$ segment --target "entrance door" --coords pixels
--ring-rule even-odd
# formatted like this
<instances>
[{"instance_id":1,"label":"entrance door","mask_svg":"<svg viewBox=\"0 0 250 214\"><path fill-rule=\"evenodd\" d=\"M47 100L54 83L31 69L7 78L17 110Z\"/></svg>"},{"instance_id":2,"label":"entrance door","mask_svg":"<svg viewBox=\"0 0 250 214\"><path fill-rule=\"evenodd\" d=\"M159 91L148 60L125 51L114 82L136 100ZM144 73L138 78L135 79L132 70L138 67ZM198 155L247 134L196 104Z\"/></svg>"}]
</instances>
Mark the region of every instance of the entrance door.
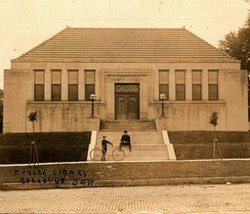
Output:
<instances>
[{"instance_id":1,"label":"entrance door","mask_svg":"<svg viewBox=\"0 0 250 214\"><path fill-rule=\"evenodd\" d=\"M116 84L115 87L115 118L118 119L139 119L139 84Z\"/></svg>"}]
</instances>

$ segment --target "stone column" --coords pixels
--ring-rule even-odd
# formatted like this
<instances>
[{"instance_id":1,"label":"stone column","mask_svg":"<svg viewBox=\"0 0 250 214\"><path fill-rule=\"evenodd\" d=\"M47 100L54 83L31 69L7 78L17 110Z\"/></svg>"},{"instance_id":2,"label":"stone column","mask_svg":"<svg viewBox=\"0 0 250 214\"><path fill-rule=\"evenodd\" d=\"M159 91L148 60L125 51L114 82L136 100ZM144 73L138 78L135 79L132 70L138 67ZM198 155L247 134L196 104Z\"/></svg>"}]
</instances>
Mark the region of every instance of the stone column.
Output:
<instances>
[{"instance_id":1,"label":"stone column","mask_svg":"<svg viewBox=\"0 0 250 214\"><path fill-rule=\"evenodd\" d=\"M186 92L185 96L186 100L190 101L191 99L192 101L192 71L189 69L185 71L185 94Z\"/></svg>"},{"instance_id":2,"label":"stone column","mask_svg":"<svg viewBox=\"0 0 250 214\"><path fill-rule=\"evenodd\" d=\"M175 89L175 71L174 69L170 69L169 72L169 100L172 101L170 100L175 100L175 92L176 94Z\"/></svg>"},{"instance_id":3,"label":"stone column","mask_svg":"<svg viewBox=\"0 0 250 214\"><path fill-rule=\"evenodd\" d=\"M45 95L45 101L50 101L51 99L51 71L48 69L46 69L45 72L45 85L44 83L45 93L44 91Z\"/></svg>"},{"instance_id":4,"label":"stone column","mask_svg":"<svg viewBox=\"0 0 250 214\"><path fill-rule=\"evenodd\" d=\"M205 68L202 72L202 100L208 100L208 70L206 69Z\"/></svg>"},{"instance_id":5,"label":"stone column","mask_svg":"<svg viewBox=\"0 0 250 214\"><path fill-rule=\"evenodd\" d=\"M101 100L101 73L99 69L95 71L95 90L96 100Z\"/></svg>"},{"instance_id":6,"label":"stone column","mask_svg":"<svg viewBox=\"0 0 250 214\"><path fill-rule=\"evenodd\" d=\"M78 70L78 98L79 100L83 100L85 99L84 86L85 86L84 81L84 71L80 70Z\"/></svg>"},{"instance_id":7,"label":"stone column","mask_svg":"<svg viewBox=\"0 0 250 214\"><path fill-rule=\"evenodd\" d=\"M154 71L152 71L153 75L152 74L153 80L153 87L154 85L152 92L153 90L153 100L159 100L159 71L158 69Z\"/></svg>"},{"instance_id":8,"label":"stone column","mask_svg":"<svg viewBox=\"0 0 250 214\"><path fill-rule=\"evenodd\" d=\"M68 99L68 71L65 69L64 68L61 72L61 91L62 95L61 97L62 101L67 101Z\"/></svg>"}]
</instances>

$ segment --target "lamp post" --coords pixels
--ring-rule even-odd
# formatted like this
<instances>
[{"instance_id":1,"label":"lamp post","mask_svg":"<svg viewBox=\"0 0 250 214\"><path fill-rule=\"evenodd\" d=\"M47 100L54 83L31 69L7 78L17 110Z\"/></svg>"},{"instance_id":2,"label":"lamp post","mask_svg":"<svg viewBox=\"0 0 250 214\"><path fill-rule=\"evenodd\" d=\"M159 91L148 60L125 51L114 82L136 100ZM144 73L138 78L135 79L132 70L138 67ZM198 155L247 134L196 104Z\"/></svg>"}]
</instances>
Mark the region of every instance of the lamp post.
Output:
<instances>
[{"instance_id":1,"label":"lamp post","mask_svg":"<svg viewBox=\"0 0 250 214\"><path fill-rule=\"evenodd\" d=\"M92 103L92 111L91 115L93 115L90 117L94 117L94 103L96 96L95 94L91 94L90 97L90 99Z\"/></svg>"},{"instance_id":2,"label":"lamp post","mask_svg":"<svg viewBox=\"0 0 250 214\"><path fill-rule=\"evenodd\" d=\"M160 93L160 100L162 101L162 115L160 116L164 117L164 102L163 102L166 98L166 95L162 93L161 95Z\"/></svg>"}]
</instances>

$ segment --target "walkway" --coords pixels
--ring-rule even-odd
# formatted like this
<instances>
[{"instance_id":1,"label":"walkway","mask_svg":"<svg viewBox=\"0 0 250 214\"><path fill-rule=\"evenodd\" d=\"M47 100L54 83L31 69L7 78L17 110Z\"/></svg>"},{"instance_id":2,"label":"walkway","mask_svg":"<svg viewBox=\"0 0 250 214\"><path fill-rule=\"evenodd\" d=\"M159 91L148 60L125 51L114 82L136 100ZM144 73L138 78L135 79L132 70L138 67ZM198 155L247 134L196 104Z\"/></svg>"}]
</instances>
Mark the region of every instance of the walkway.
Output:
<instances>
[{"instance_id":1,"label":"walkway","mask_svg":"<svg viewBox=\"0 0 250 214\"><path fill-rule=\"evenodd\" d=\"M0 213L85 213L96 214L100 213L109 214L127 214L131 213L138 214L152 214L175 213L250 213L250 184L228 185L215 185L167 186L152 186L130 187L89 188L69 189L38 190L24 191L0 191Z\"/></svg>"}]
</instances>

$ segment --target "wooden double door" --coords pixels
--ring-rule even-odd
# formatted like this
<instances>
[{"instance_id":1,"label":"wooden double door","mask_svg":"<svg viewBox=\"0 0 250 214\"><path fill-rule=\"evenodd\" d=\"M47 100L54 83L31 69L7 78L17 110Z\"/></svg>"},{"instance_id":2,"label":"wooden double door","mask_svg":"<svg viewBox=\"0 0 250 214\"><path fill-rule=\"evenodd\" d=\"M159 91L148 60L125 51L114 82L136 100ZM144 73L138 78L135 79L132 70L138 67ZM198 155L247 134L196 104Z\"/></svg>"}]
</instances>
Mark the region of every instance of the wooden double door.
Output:
<instances>
[{"instance_id":1,"label":"wooden double door","mask_svg":"<svg viewBox=\"0 0 250 214\"><path fill-rule=\"evenodd\" d=\"M115 87L115 118L118 119L139 119L139 84L116 84Z\"/></svg>"}]
</instances>

